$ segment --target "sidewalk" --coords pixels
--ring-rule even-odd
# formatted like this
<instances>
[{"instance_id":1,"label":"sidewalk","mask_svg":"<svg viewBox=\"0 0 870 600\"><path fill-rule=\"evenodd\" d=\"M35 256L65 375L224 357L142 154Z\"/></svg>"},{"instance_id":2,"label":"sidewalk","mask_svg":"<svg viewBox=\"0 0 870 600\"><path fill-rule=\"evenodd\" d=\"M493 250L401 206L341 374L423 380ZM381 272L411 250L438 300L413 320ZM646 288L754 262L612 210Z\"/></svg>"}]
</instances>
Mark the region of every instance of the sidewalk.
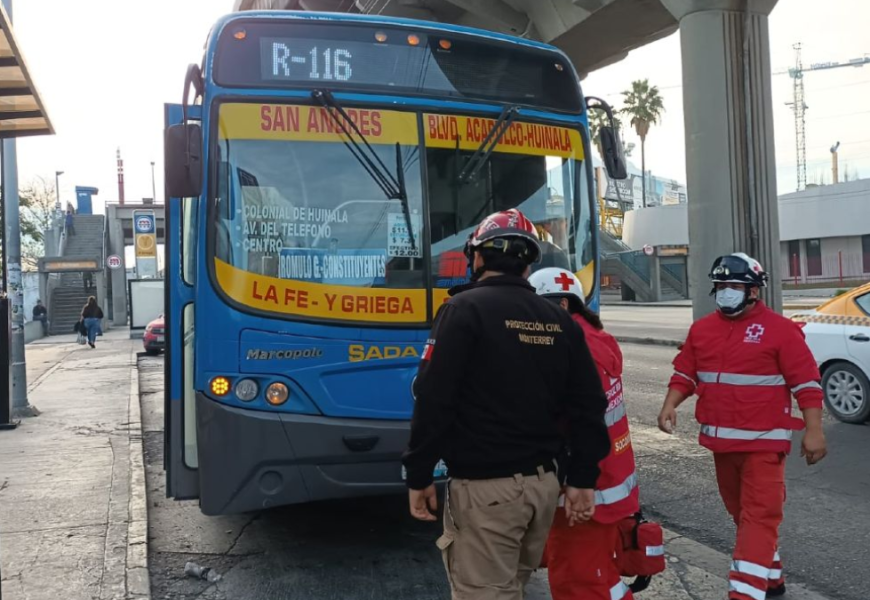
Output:
<instances>
[{"instance_id":1,"label":"sidewalk","mask_svg":"<svg viewBox=\"0 0 870 600\"><path fill-rule=\"evenodd\" d=\"M98 338L96 350L75 344L73 335L55 336L26 345L29 402L42 412L39 417L24 419L16 430L0 432L0 557L3 600L116 600L150 598L147 564L147 524L136 357L140 346L129 338L129 330L117 328Z\"/></svg>"}]
</instances>

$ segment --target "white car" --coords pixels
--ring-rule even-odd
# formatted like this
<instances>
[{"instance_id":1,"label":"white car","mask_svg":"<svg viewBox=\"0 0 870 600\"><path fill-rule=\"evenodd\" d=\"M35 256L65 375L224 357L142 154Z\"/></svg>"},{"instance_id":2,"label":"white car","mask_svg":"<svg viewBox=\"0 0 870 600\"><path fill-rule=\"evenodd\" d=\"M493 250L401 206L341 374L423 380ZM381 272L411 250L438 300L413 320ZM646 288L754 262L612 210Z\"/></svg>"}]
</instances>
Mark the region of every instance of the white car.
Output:
<instances>
[{"instance_id":1,"label":"white car","mask_svg":"<svg viewBox=\"0 0 870 600\"><path fill-rule=\"evenodd\" d=\"M795 314L791 318L802 326L808 344L820 368L826 406L831 414L841 421L849 423L862 423L870 420L870 284L865 284L829 301L812 311Z\"/></svg>"}]
</instances>

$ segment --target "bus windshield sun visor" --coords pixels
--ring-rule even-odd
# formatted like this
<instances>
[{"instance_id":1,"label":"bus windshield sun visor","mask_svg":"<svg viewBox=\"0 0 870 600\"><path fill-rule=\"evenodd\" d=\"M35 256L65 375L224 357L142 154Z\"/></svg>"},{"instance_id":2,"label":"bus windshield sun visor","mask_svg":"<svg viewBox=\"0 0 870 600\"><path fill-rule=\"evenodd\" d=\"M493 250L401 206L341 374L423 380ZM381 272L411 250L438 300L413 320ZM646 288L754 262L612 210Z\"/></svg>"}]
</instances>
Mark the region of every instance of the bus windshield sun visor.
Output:
<instances>
[{"instance_id":1,"label":"bus windshield sun visor","mask_svg":"<svg viewBox=\"0 0 870 600\"><path fill-rule=\"evenodd\" d=\"M500 141L518 115L519 107L515 106L505 106L492 128L475 152L468 160L464 167L457 177L457 183L462 184L471 182L477 175L486 163Z\"/></svg>"},{"instance_id":2,"label":"bus windshield sun visor","mask_svg":"<svg viewBox=\"0 0 870 600\"><path fill-rule=\"evenodd\" d=\"M402 163L400 143L396 143L396 177L392 174L371 146L354 121L349 116L345 110L328 90L314 90L311 97L322 105L335 123L336 127L343 135L344 144L357 161L381 189L389 200L400 200L409 236L411 248L413 252L417 250L405 183L404 168ZM363 144L360 145L349 130L348 126Z\"/></svg>"}]
</instances>

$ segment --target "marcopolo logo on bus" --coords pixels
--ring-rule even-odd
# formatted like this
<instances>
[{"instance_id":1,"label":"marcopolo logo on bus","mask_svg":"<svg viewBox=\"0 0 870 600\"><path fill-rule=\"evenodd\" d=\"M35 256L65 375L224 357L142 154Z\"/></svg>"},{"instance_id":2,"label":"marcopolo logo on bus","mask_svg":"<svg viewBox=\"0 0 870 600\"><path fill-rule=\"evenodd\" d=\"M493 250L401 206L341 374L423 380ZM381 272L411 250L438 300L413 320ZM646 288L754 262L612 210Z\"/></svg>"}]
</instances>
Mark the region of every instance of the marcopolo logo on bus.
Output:
<instances>
[{"instance_id":1,"label":"marcopolo logo on bus","mask_svg":"<svg viewBox=\"0 0 870 600\"><path fill-rule=\"evenodd\" d=\"M150 214L137 214L134 219L136 233L141 234L145 234L154 233L155 229L154 224L154 216Z\"/></svg>"}]
</instances>

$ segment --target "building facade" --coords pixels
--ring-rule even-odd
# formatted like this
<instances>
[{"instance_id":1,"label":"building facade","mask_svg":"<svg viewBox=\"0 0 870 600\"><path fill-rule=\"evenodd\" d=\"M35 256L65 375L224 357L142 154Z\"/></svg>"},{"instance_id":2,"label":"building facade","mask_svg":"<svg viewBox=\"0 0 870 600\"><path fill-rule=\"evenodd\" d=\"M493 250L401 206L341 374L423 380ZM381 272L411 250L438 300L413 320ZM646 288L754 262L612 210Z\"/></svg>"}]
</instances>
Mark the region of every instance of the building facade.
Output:
<instances>
[{"instance_id":1,"label":"building facade","mask_svg":"<svg viewBox=\"0 0 870 600\"><path fill-rule=\"evenodd\" d=\"M823 186L812 186L802 191L779 196L779 216L781 247L781 270L784 283L805 284L849 284L870 279L870 179ZM688 244L688 220L686 204L671 206L661 206L626 213L623 240L630 248L639 249L646 245L656 246Z\"/></svg>"}]
</instances>

